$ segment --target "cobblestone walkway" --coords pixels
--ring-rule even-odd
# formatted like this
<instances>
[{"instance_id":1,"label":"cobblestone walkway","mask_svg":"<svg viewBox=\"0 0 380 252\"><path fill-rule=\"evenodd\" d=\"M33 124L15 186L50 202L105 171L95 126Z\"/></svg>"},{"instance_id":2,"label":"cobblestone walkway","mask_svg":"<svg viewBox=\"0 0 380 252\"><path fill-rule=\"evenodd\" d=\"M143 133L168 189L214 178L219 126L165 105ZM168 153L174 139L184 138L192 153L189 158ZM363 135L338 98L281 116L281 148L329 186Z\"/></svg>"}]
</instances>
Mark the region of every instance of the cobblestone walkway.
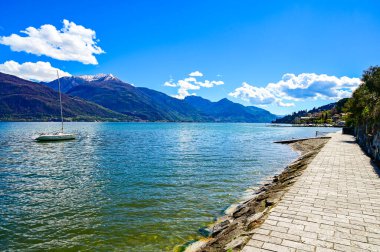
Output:
<instances>
[{"instance_id":1,"label":"cobblestone walkway","mask_svg":"<svg viewBox=\"0 0 380 252\"><path fill-rule=\"evenodd\" d=\"M247 245L243 248L243 252L260 251L380 251L380 184L379 169L372 166L371 161L354 141L352 136L335 133L331 139L309 165L302 175L285 195L283 199L271 211L267 219L256 231Z\"/></svg>"}]
</instances>

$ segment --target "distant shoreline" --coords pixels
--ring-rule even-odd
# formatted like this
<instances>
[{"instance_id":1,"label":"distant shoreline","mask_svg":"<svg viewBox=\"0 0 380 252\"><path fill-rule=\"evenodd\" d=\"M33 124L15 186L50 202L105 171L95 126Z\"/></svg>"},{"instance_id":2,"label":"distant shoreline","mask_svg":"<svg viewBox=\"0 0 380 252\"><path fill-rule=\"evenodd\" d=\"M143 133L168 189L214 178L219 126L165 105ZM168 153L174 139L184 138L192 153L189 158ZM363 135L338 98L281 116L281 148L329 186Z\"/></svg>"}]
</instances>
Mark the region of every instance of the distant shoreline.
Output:
<instances>
[{"instance_id":1,"label":"distant shoreline","mask_svg":"<svg viewBox=\"0 0 380 252\"><path fill-rule=\"evenodd\" d=\"M336 128L343 128L343 126L331 126L315 125L309 126L311 125L286 124L276 124L268 122L246 122L218 121L148 121L138 120L134 121L128 120L124 121L122 120L118 120L114 119L116 120L64 120L65 123L81 123L85 122L92 123L110 123L108 122L117 123L217 123L215 124L222 123L236 123L259 124L264 124L268 127L305 127ZM54 120L1 120L0 118L0 123L5 122L33 122L37 123L38 122L45 123L49 122L50 123L55 123L53 122L60 123L60 119Z\"/></svg>"},{"instance_id":2,"label":"distant shoreline","mask_svg":"<svg viewBox=\"0 0 380 252\"><path fill-rule=\"evenodd\" d=\"M114 120L116 121L110 120L89 121L68 121L66 120L63 122L68 123L81 123L85 122L92 123L110 123L108 122L117 123L213 123L217 124L222 123L237 123L256 124L270 124L267 122L239 122L219 121L126 121ZM23 121L19 120L0 120L0 123L5 122L35 122L48 123L46 122L54 123L58 123L62 122L60 120L48 121L41 121L27 120Z\"/></svg>"},{"instance_id":3,"label":"distant shoreline","mask_svg":"<svg viewBox=\"0 0 380 252\"><path fill-rule=\"evenodd\" d=\"M332 125L314 124L295 124L277 123L272 123L267 126L269 127L318 127L335 128L342 128L345 126Z\"/></svg>"}]
</instances>

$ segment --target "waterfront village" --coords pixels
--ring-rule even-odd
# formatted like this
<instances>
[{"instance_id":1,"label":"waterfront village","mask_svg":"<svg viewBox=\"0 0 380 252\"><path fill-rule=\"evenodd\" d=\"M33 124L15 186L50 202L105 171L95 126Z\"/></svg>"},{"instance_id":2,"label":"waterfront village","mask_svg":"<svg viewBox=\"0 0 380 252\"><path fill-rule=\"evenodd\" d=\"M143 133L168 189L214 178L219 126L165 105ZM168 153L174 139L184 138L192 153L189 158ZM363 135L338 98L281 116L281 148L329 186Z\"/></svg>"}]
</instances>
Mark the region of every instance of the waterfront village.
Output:
<instances>
[{"instance_id":1,"label":"waterfront village","mask_svg":"<svg viewBox=\"0 0 380 252\"><path fill-rule=\"evenodd\" d=\"M271 123L275 123L271 126L281 126L279 124L290 124L293 126L306 127L304 126L319 127L343 127L348 126L350 119L350 112L346 109L348 100L346 97L336 102L328 104L320 107L314 108L310 110L301 110L277 119Z\"/></svg>"},{"instance_id":2,"label":"waterfront village","mask_svg":"<svg viewBox=\"0 0 380 252\"><path fill-rule=\"evenodd\" d=\"M346 113L336 113L329 117L328 113L321 112L318 112L314 113L308 113L307 116L297 117L294 120L294 126L316 126L321 127L319 126L330 127L342 127L346 126L346 122L345 118L349 115Z\"/></svg>"}]
</instances>

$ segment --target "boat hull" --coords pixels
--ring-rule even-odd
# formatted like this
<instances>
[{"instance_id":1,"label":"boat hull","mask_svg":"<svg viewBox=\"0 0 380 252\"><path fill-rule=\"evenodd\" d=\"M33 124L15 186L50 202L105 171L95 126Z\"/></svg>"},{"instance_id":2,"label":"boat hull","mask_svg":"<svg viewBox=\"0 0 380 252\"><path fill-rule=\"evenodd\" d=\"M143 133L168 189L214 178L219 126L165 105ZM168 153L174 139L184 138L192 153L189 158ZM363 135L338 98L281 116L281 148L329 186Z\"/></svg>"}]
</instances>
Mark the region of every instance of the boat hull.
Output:
<instances>
[{"instance_id":1,"label":"boat hull","mask_svg":"<svg viewBox=\"0 0 380 252\"><path fill-rule=\"evenodd\" d=\"M76 138L74 134L65 134L59 133L61 134L43 134L34 139L37 141L57 141L74 140Z\"/></svg>"}]
</instances>

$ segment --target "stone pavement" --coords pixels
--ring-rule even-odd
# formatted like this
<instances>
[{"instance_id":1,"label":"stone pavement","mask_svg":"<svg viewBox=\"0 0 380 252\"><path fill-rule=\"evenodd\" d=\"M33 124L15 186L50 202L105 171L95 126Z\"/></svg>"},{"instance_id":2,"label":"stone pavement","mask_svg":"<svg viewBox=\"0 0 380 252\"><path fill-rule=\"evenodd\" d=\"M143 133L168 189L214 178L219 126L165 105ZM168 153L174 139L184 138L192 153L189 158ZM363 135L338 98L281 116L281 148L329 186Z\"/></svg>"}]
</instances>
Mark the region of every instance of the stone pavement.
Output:
<instances>
[{"instance_id":1,"label":"stone pavement","mask_svg":"<svg viewBox=\"0 0 380 252\"><path fill-rule=\"evenodd\" d=\"M262 225L256 229L248 244L241 250L245 252L258 251L380 251L380 184L379 169L372 165L370 160L355 142L354 137L336 132L329 141L312 161L304 172L276 206L272 209L268 217Z\"/></svg>"}]
</instances>

